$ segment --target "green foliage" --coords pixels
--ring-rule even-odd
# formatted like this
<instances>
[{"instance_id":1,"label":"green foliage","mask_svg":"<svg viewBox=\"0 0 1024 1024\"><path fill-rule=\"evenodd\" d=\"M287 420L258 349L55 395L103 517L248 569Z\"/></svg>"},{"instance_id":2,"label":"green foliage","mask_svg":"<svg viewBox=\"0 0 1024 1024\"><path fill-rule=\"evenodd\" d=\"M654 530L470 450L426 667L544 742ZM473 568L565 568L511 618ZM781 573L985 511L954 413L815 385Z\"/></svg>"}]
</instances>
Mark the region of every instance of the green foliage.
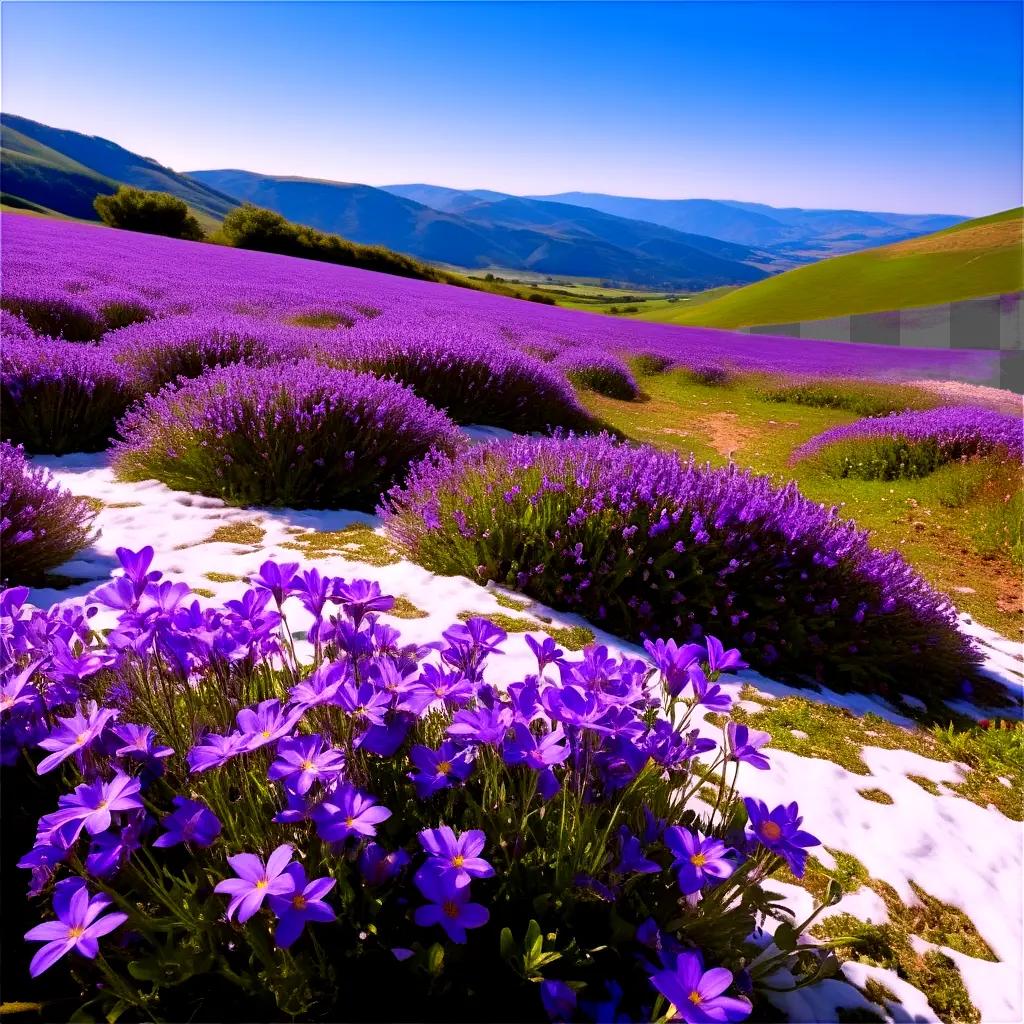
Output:
<instances>
[{"instance_id":1,"label":"green foliage","mask_svg":"<svg viewBox=\"0 0 1024 1024\"><path fill-rule=\"evenodd\" d=\"M349 266L405 277L436 281L448 281L450 276L417 260L382 247L356 244L338 236L291 222L275 212L246 203L232 211L225 217L216 240L237 248L269 252Z\"/></svg>"},{"instance_id":2,"label":"green foliage","mask_svg":"<svg viewBox=\"0 0 1024 1024\"><path fill-rule=\"evenodd\" d=\"M934 397L916 389L903 386L867 383L843 379L824 379L818 378L765 387L758 396L768 402L789 403L818 408L827 408L852 412L864 417L881 416L909 409L930 409L939 403Z\"/></svg>"},{"instance_id":3,"label":"green foliage","mask_svg":"<svg viewBox=\"0 0 1024 1024\"><path fill-rule=\"evenodd\" d=\"M114 195L99 195L94 201L95 208L101 219L111 227L196 241L204 239L204 233L198 219L193 215L184 201L165 192L148 191L129 186L121 186Z\"/></svg>"},{"instance_id":4,"label":"green foliage","mask_svg":"<svg viewBox=\"0 0 1024 1024\"><path fill-rule=\"evenodd\" d=\"M649 352L636 355L630 361L635 371L639 374L646 376L664 373L672 364L671 357Z\"/></svg>"},{"instance_id":5,"label":"green foliage","mask_svg":"<svg viewBox=\"0 0 1024 1024\"><path fill-rule=\"evenodd\" d=\"M1015 566L1024 566L1024 489L1016 492L986 506L986 515L981 533L978 539L978 546L982 553L988 555L1006 555Z\"/></svg>"},{"instance_id":6,"label":"green foliage","mask_svg":"<svg viewBox=\"0 0 1024 1024\"><path fill-rule=\"evenodd\" d=\"M880 436L838 441L828 445L813 457L813 462L826 475L841 479L850 477L867 480L890 480L919 478L929 475L949 460L935 439L913 441L901 436Z\"/></svg>"}]
</instances>

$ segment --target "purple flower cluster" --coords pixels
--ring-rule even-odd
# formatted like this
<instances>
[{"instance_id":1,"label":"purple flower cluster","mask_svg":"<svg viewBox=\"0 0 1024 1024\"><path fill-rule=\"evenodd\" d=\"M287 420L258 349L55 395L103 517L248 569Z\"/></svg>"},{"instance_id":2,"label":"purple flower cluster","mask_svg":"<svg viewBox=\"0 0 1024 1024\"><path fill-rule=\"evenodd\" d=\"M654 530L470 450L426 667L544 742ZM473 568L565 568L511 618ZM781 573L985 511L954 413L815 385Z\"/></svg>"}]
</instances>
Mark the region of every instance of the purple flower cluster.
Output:
<instances>
[{"instance_id":1,"label":"purple flower cluster","mask_svg":"<svg viewBox=\"0 0 1024 1024\"><path fill-rule=\"evenodd\" d=\"M814 455L836 444L884 439L899 439L911 446L934 446L936 463L944 463L977 457L1001 451L1010 459L1024 462L1024 418L1011 416L977 406L948 406L922 411L906 411L883 417L867 418L833 428L814 437L793 453L793 461Z\"/></svg>"},{"instance_id":2,"label":"purple flower cluster","mask_svg":"<svg viewBox=\"0 0 1024 1024\"><path fill-rule=\"evenodd\" d=\"M564 351L553 360L552 366L561 370L573 384L612 398L623 400L634 400L639 396L639 390L635 377L623 361L616 356L603 350L571 348Z\"/></svg>"},{"instance_id":3,"label":"purple flower cluster","mask_svg":"<svg viewBox=\"0 0 1024 1024\"><path fill-rule=\"evenodd\" d=\"M0 441L0 575L9 583L30 583L40 578L44 573L68 560L89 542L95 512L88 502L55 485L50 473L41 467L30 465L22 449Z\"/></svg>"},{"instance_id":4,"label":"purple flower cluster","mask_svg":"<svg viewBox=\"0 0 1024 1024\"><path fill-rule=\"evenodd\" d=\"M429 336L415 331L395 337L373 335L368 341L358 327L345 342L322 347L319 356L326 361L398 380L435 406L445 410L457 423L486 424L524 432L560 427L584 430L592 421L562 377L532 357L507 344L488 343L469 333L449 326L443 333L435 328Z\"/></svg>"},{"instance_id":5,"label":"purple flower cluster","mask_svg":"<svg viewBox=\"0 0 1024 1024\"><path fill-rule=\"evenodd\" d=\"M733 467L712 469L648 447L629 447L603 435L589 438L512 439L480 446L454 458L431 458L413 467L404 485L388 493L382 510L390 534L407 553L433 571L495 581L518 588L550 605L578 612L618 633L639 637L668 632L698 640L707 630L743 647L759 666L840 688L876 689L882 680L928 699L957 692L977 661L969 642L957 629L954 609L895 553L875 550L853 523L802 496L794 485L782 487Z\"/></svg>"},{"instance_id":6,"label":"purple flower cluster","mask_svg":"<svg viewBox=\"0 0 1024 1024\"><path fill-rule=\"evenodd\" d=\"M448 417L399 384L369 375L333 369L309 360L260 368L236 364L209 370L201 377L151 395L122 419L113 452L114 466L123 479L160 479L171 487L220 497L231 504L268 504L304 508L371 507L384 486L394 481L411 461L433 449L454 454L465 442Z\"/></svg>"},{"instance_id":7,"label":"purple flower cluster","mask_svg":"<svg viewBox=\"0 0 1024 1024\"><path fill-rule=\"evenodd\" d=\"M352 324L353 340L402 339L415 346L450 337L454 325L474 345L545 353L569 349L600 350L614 354L645 353L684 367L719 367L737 371L910 379L937 377L985 382L995 377L999 353L964 350L933 350L821 342L807 339L759 336L614 318L324 263L121 231L97 231L92 226L3 214L4 308L20 312L37 333L96 339L113 325L102 311L132 301L157 317L185 313L199 321L243 313L278 325L315 319L325 309L339 314L323 324ZM324 342L345 344L348 327L317 329Z\"/></svg>"},{"instance_id":8,"label":"purple flower cluster","mask_svg":"<svg viewBox=\"0 0 1024 1024\"><path fill-rule=\"evenodd\" d=\"M118 364L100 347L46 338L29 340L5 339L0 357L0 404L3 408L3 439L22 444L31 453L63 454L78 451L97 451L106 448L118 420L138 395L134 375L125 367Z\"/></svg>"},{"instance_id":9,"label":"purple flower cluster","mask_svg":"<svg viewBox=\"0 0 1024 1024\"><path fill-rule=\"evenodd\" d=\"M204 607L152 568L153 550L119 550L123 573L88 596L85 611L68 605L42 612L27 605L25 589L0 592L0 725L5 763L30 750L40 773L69 787L39 820L35 844L19 863L32 872L32 892L52 891L56 918L28 931L27 939L46 942L31 964L38 975L70 951L94 959L100 938L127 922L122 947L106 953L113 964L138 963L179 939L221 955L245 942L266 961L266 922L279 949L299 949L306 931L315 926L317 956L352 965L354 936L372 964L378 948L398 968L409 959L436 970L435 937L465 945L472 930L491 929L482 948L506 946L528 925L527 956L538 956L534 917L564 906L569 917L548 927L573 935L573 907L604 901L620 925L641 907L652 916L635 922L635 938L608 940L632 947L605 960L595 948L570 969L629 1004L628 1014L648 1015L659 992L689 1019L743 1020L750 1002L725 994L734 977L725 966L704 972L702 959L680 940L692 926L715 962L736 958L732 923L716 946L715 921L737 895L786 861L798 876L815 838L800 830L799 810L749 801L750 833L731 832L732 807L697 815L677 798L721 772L764 766L764 738L736 731L722 744L700 734L699 710L729 710L717 673L745 663L711 636L703 644L648 643L652 663L591 646L575 661L551 644L532 643L538 671L500 689L486 681L487 661L501 652L507 635L484 618L451 627L438 642L410 646L379 616L392 606L375 582L327 578L293 564L265 563L244 595L220 608ZM292 601L309 615L312 665L301 665L280 611ZM540 1001L564 1015L574 1006L575 990L550 980ZM294 970L311 970L303 982L321 989L331 981L301 956ZM88 625L99 611L113 619L105 639ZM265 971L247 982L255 990L278 991ZM162 863L173 864L173 894L161 880Z\"/></svg>"},{"instance_id":10,"label":"purple flower cluster","mask_svg":"<svg viewBox=\"0 0 1024 1024\"><path fill-rule=\"evenodd\" d=\"M293 328L282 327L251 317L225 315L201 317L179 314L140 323L106 334L102 343L116 361L127 364L134 370L144 391L151 394L180 377L195 378L210 368L238 363L260 366L301 356L307 346L306 332Z\"/></svg>"}]
</instances>

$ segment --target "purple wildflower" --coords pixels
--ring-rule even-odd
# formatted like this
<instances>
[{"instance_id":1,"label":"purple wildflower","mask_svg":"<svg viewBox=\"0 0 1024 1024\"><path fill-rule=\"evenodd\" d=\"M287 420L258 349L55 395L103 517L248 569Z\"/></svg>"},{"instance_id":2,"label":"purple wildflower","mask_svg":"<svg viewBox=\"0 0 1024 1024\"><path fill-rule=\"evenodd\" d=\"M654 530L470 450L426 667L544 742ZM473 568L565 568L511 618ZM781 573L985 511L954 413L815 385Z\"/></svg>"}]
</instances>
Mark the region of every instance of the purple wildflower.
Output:
<instances>
[{"instance_id":1,"label":"purple wildflower","mask_svg":"<svg viewBox=\"0 0 1024 1024\"><path fill-rule=\"evenodd\" d=\"M73 949L86 958L94 959L98 953L98 939L112 931L127 920L127 913L116 912L101 916L102 912L111 905L110 897L100 894L90 898L85 882L80 879L66 879L57 885L54 893L53 904L58 920L41 924L27 931L25 938L30 941L43 941L47 943L35 953L30 965L31 977L37 977Z\"/></svg>"},{"instance_id":2,"label":"purple wildflower","mask_svg":"<svg viewBox=\"0 0 1024 1024\"><path fill-rule=\"evenodd\" d=\"M294 891L295 884L293 877L285 872L291 861L294 851L290 845L282 844L273 851L265 864L262 859L253 854L243 853L229 857L228 862L238 877L221 880L215 887L214 892L229 894L231 898L227 910L227 917L230 921L237 913L239 922L243 924L257 913L268 896L283 895Z\"/></svg>"},{"instance_id":3,"label":"purple wildflower","mask_svg":"<svg viewBox=\"0 0 1024 1024\"><path fill-rule=\"evenodd\" d=\"M684 1021L688 1024L708 1024L714 1022L729 1024L743 1020L750 1015L752 1007L746 1000L721 995L733 981L733 974L725 968L715 968L704 972L701 954L687 951L679 954L673 968L657 972L650 977L650 982L674 1009L674 1019Z\"/></svg>"},{"instance_id":4,"label":"purple wildflower","mask_svg":"<svg viewBox=\"0 0 1024 1024\"><path fill-rule=\"evenodd\" d=\"M727 858L729 851L723 842L711 837L702 839L699 834L678 826L673 826L665 830L664 841L674 857L673 867L677 872L678 883L682 894L688 895L698 892L706 883L723 880L733 874L734 866Z\"/></svg>"},{"instance_id":5,"label":"purple wildflower","mask_svg":"<svg viewBox=\"0 0 1024 1024\"><path fill-rule=\"evenodd\" d=\"M415 877L418 885L424 874L437 872L453 878L456 887L468 886L473 877L486 878L494 876L494 867L480 856L486 841L485 833L480 830L468 830L458 835L447 824L435 829L425 829L418 834L422 846L430 856Z\"/></svg>"},{"instance_id":6,"label":"purple wildflower","mask_svg":"<svg viewBox=\"0 0 1024 1024\"><path fill-rule=\"evenodd\" d=\"M730 721L726 725L728 742L729 758L738 762L744 762L760 770L770 769L768 758L759 750L771 741L771 734L750 729L745 725Z\"/></svg>"},{"instance_id":7,"label":"purple wildflower","mask_svg":"<svg viewBox=\"0 0 1024 1024\"><path fill-rule=\"evenodd\" d=\"M748 814L750 827L753 837L772 852L786 861L795 876L799 878L803 876L807 857L805 848L820 845L820 840L808 833L799 829L803 818L799 816L797 802L786 805L780 805L770 811L764 802L749 797L744 799Z\"/></svg>"},{"instance_id":8,"label":"purple wildflower","mask_svg":"<svg viewBox=\"0 0 1024 1024\"><path fill-rule=\"evenodd\" d=\"M89 701L84 710L78 710L74 716L68 718L58 717L59 726L47 737L39 742L39 746L54 752L41 761L37 769L38 774L46 774L69 757L78 754L88 747L103 731L110 720L117 717L118 711L107 708L99 708L95 701Z\"/></svg>"},{"instance_id":9,"label":"purple wildflower","mask_svg":"<svg viewBox=\"0 0 1024 1024\"><path fill-rule=\"evenodd\" d=\"M279 919L275 932L275 943L280 948L288 948L297 940L309 921L329 922L337 919L334 910L324 902L324 898L336 884L335 879L326 876L307 882L305 871L300 863L291 863L285 869L280 878L291 883L291 888L282 892L272 893L269 898L269 907Z\"/></svg>"},{"instance_id":10,"label":"purple wildflower","mask_svg":"<svg viewBox=\"0 0 1024 1024\"><path fill-rule=\"evenodd\" d=\"M203 803L181 796L175 796L172 802L175 808L172 813L164 817L162 823L167 831L153 842L154 847L169 847L182 843L203 847L211 845L221 831L221 823L215 814Z\"/></svg>"},{"instance_id":11,"label":"purple wildflower","mask_svg":"<svg viewBox=\"0 0 1024 1024\"><path fill-rule=\"evenodd\" d=\"M316 823L318 835L327 842L340 842L352 837L374 837L379 824L391 817L392 811L376 803L374 798L361 792L352 785L343 783L312 812L312 818Z\"/></svg>"},{"instance_id":12,"label":"purple wildflower","mask_svg":"<svg viewBox=\"0 0 1024 1024\"><path fill-rule=\"evenodd\" d=\"M484 906L470 901L470 889L468 885L459 886L455 877L449 874L428 873L417 879L417 883L425 898L431 902L416 909L414 916L415 923L423 928L439 924L454 943L463 944L467 941L466 930L481 927L489 921L489 913Z\"/></svg>"}]
</instances>

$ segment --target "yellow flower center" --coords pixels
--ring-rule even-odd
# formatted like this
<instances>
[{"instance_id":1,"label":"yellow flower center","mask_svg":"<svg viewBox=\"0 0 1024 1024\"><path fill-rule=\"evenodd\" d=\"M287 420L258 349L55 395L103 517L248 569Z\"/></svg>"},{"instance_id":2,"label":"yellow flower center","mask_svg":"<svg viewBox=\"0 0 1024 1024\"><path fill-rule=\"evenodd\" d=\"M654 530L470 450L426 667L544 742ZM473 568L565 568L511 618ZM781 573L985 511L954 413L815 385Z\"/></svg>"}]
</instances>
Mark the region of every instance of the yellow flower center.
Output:
<instances>
[{"instance_id":1,"label":"yellow flower center","mask_svg":"<svg viewBox=\"0 0 1024 1024\"><path fill-rule=\"evenodd\" d=\"M271 734L269 730L263 730L261 734L263 738L268 739L269 739Z\"/></svg>"},{"instance_id":2,"label":"yellow flower center","mask_svg":"<svg viewBox=\"0 0 1024 1024\"><path fill-rule=\"evenodd\" d=\"M453 901L446 901L442 907L443 913L450 918L454 919L459 916L459 909L457 904Z\"/></svg>"},{"instance_id":3,"label":"yellow flower center","mask_svg":"<svg viewBox=\"0 0 1024 1024\"><path fill-rule=\"evenodd\" d=\"M292 900L293 907L297 910L301 910L305 908L307 903L306 898L301 894L296 894Z\"/></svg>"},{"instance_id":4,"label":"yellow flower center","mask_svg":"<svg viewBox=\"0 0 1024 1024\"><path fill-rule=\"evenodd\" d=\"M109 801L104 799L99 802L98 807L99 810L105 809L108 805Z\"/></svg>"},{"instance_id":5,"label":"yellow flower center","mask_svg":"<svg viewBox=\"0 0 1024 1024\"><path fill-rule=\"evenodd\" d=\"M688 1000L695 1005L699 1005L701 1001L701 996L697 990L692 990L688 996Z\"/></svg>"},{"instance_id":6,"label":"yellow flower center","mask_svg":"<svg viewBox=\"0 0 1024 1024\"><path fill-rule=\"evenodd\" d=\"M781 836L782 832L781 827L776 823L772 821L767 821L762 826L762 832L765 838L772 841L778 840Z\"/></svg>"},{"instance_id":7,"label":"yellow flower center","mask_svg":"<svg viewBox=\"0 0 1024 1024\"><path fill-rule=\"evenodd\" d=\"M437 697L443 697L445 692L442 687L437 687L434 692Z\"/></svg>"},{"instance_id":8,"label":"yellow flower center","mask_svg":"<svg viewBox=\"0 0 1024 1024\"><path fill-rule=\"evenodd\" d=\"M437 768L439 774L447 774L451 772L452 766L449 761L443 761L438 764L438 770Z\"/></svg>"},{"instance_id":9,"label":"yellow flower center","mask_svg":"<svg viewBox=\"0 0 1024 1024\"><path fill-rule=\"evenodd\" d=\"M302 769L307 771L313 768L313 761L306 759L301 764Z\"/></svg>"},{"instance_id":10,"label":"yellow flower center","mask_svg":"<svg viewBox=\"0 0 1024 1024\"><path fill-rule=\"evenodd\" d=\"M690 860L693 865L697 867L703 866L706 862L706 856L702 853L698 853L691 856Z\"/></svg>"},{"instance_id":11,"label":"yellow flower center","mask_svg":"<svg viewBox=\"0 0 1024 1024\"><path fill-rule=\"evenodd\" d=\"M265 889L269 885L269 881L265 878L260 878L256 883L256 889Z\"/></svg>"},{"instance_id":12,"label":"yellow flower center","mask_svg":"<svg viewBox=\"0 0 1024 1024\"><path fill-rule=\"evenodd\" d=\"M345 818L345 823L347 827L352 827L354 820L353 816L349 816Z\"/></svg>"},{"instance_id":13,"label":"yellow flower center","mask_svg":"<svg viewBox=\"0 0 1024 1024\"><path fill-rule=\"evenodd\" d=\"M84 926L75 926L68 929L68 938L77 938L84 934L85 930Z\"/></svg>"},{"instance_id":14,"label":"yellow flower center","mask_svg":"<svg viewBox=\"0 0 1024 1024\"><path fill-rule=\"evenodd\" d=\"M452 864L454 867L459 868L463 866L465 859L463 855L459 854L452 859Z\"/></svg>"},{"instance_id":15,"label":"yellow flower center","mask_svg":"<svg viewBox=\"0 0 1024 1024\"><path fill-rule=\"evenodd\" d=\"M81 745L85 743L88 737L88 732L83 732L78 734L76 738L76 744Z\"/></svg>"}]
</instances>

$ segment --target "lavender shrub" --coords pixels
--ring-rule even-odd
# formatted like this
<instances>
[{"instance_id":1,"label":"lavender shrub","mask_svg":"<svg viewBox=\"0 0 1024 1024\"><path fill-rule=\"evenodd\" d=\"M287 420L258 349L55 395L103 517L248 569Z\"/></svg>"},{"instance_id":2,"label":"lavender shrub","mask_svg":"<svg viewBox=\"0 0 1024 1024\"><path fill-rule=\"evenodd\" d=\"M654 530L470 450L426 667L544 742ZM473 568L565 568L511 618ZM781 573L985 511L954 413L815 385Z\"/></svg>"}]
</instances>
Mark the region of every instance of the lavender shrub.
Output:
<instances>
[{"instance_id":1,"label":"lavender shrub","mask_svg":"<svg viewBox=\"0 0 1024 1024\"><path fill-rule=\"evenodd\" d=\"M89 502L57 486L47 470L29 463L22 448L0 441L0 573L7 584L35 583L42 579L45 573L70 559L90 541L95 513Z\"/></svg>"},{"instance_id":2,"label":"lavender shrub","mask_svg":"<svg viewBox=\"0 0 1024 1024\"><path fill-rule=\"evenodd\" d=\"M143 401L122 419L112 461L119 476L126 480L159 479L171 487L219 497L234 505L263 504L304 508L371 508L380 492L402 474L411 460L420 458L432 449L454 455L466 442L448 417L396 382L302 361L262 368L236 364L207 371L201 378L169 387Z\"/></svg>"},{"instance_id":3,"label":"lavender shrub","mask_svg":"<svg viewBox=\"0 0 1024 1024\"><path fill-rule=\"evenodd\" d=\"M639 389L632 373L624 362L616 356L599 350L585 349L565 349L551 364L560 369L573 384L611 398L622 400L635 400L639 394Z\"/></svg>"},{"instance_id":4,"label":"lavender shrub","mask_svg":"<svg viewBox=\"0 0 1024 1024\"><path fill-rule=\"evenodd\" d=\"M300 330L284 328L250 317L235 315L205 315L179 314L145 322L108 333L102 342L116 360L132 367L145 391L154 392L180 378L197 378L209 368L238 363L261 366L302 356L308 347L308 337Z\"/></svg>"},{"instance_id":5,"label":"lavender shrub","mask_svg":"<svg viewBox=\"0 0 1024 1024\"><path fill-rule=\"evenodd\" d=\"M398 380L436 407L446 410L456 423L493 425L517 431L541 431L559 427L582 430L594 423L561 376L540 362L510 346L500 346L452 333L426 337L411 333L400 340L385 338L321 349L318 357L326 361Z\"/></svg>"},{"instance_id":6,"label":"lavender shrub","mask_svg":"<svg viewBox=\"0 0 1024 1024\"><path fill-rule=\"evenodd\" d=\"M992 455L1019 462L1024 461L1024 419L973 406L952 406L920 411L907 411L884 417L863 419L833 428L814 437L792 453L793 461L812 458L830 475L885 480L926 475L944 464Z\"/></svg>"},{"instance_id":7,"label":"lavender shrub","mask_svg":"<svg viewBox=\"0 0 1024 1024\"><path fill-rule=\"evenodd\" d=\"M831 688L873 691L886 686L930 700L957 694L978 660L966 638L957 630L955 610L894 552L875 551L853 523L802 496L794 484L783 487L735 468L712 469L648 447L631 447L600 436L591 438L513 439L478 447L456 457L433 457L412 468L404 485L389 492L381 510L392 538L413 558L432 571L509 584L554 607L579 612L613 632L633 638L669 633L691 640L710 632L742 646L757 666L795 680L825 681Z\"/></svg>"},{"instance_id":8,"label":"lavender shrub","mask_svg":"<svg viewBox=\"0 0 1024 1024\"><path fill-rule=\"evenodd\" d=\"M69 452L98 451L106 448L118 421L140 392L137 380L128 368L115 362L107 352L97 346L50 339L35 338L31 340L5 339L0 358L0 404L2 408L2 438L24 445L30 453L64 454Z\"/></svg>"}]
</instances>

